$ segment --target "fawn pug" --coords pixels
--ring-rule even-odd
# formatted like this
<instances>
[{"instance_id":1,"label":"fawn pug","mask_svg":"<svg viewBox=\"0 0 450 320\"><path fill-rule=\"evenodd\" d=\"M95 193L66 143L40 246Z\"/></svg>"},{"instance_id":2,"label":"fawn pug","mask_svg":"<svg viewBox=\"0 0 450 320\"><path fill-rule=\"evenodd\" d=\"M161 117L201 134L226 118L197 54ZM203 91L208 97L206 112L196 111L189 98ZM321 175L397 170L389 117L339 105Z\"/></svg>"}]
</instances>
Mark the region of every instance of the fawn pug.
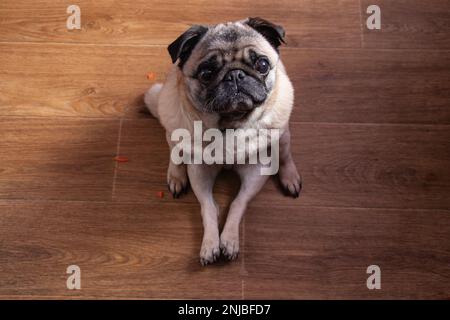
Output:
<instances>
[{"instance_id":1,"label":"fawn pug","mask_svg":"<svg viewBox=\"0 0 450 320\"><path fill-rule=\"evenodd\" d=\"M194 132L194 121L201 121L205 129L214 128L223 131L229 129L278 129L279 179L284 190L293 197L298 197L301 187L301 179L293 160L290 149L290 135L288 123L293 105L294 91L279 54L279 47L284 41L285 32L282 27L260 18L248 18L244 20L209 26L197 25L191 27L167 47L173 64L164 84L154 84L145 95L145 102L151 113L157 118L165 129L167 141L171 150L176 146L176 141L171 140L172 132L181 128ZM264 185L269 176L261 174L262 163L253 163L235 164L231 166L239 175L241 182L240 189L236 197L232 202L223 231L219 231L218 219L219 209L213 197L213 188L217 174L224 167L223 162L194 164L176 163L170 159L167 176L169 190L176 198L185 192L189 182L200 204L204 230L203 240L200 251L200 262L204 265L214 262L222 254L230 260L237 258L239 251L239 225L248 204ZM271 146L257 143L259 137L249 136L248 146L244 149L237 147L236 152L245 152L246 157Z\"/></svg>"}]
</instances>

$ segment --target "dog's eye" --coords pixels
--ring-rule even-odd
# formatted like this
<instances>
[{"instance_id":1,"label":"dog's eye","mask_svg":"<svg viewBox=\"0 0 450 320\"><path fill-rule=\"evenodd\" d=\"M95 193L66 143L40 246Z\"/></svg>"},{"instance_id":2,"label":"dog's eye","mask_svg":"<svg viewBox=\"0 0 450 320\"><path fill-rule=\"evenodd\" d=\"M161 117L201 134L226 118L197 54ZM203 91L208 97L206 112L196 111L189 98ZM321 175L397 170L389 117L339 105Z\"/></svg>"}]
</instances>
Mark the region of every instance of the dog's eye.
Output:
<instances>
[{"instance_id":1,"label":"dog's eye","mask_svg":"<svg viewBox=\"0 0 450 320\"><path fill-rule=\"evenodd\" d=\"M199 80L203 82L208 82L212 80L213 74L212 70L208 69L204 69L200 71L198 75Z\"/></svg>"},{"instance_id":2,"label":"dog's eye","mask_svg":"<svg viewBox=\"0 0 450 320\"><path fill-rule=\"evenodd\" d=\"M270 68L270 64L267 58L260 58L256 61L255 66L255 70L262 74L266 74L269 70Z\"/></svg>"}]
</instances>

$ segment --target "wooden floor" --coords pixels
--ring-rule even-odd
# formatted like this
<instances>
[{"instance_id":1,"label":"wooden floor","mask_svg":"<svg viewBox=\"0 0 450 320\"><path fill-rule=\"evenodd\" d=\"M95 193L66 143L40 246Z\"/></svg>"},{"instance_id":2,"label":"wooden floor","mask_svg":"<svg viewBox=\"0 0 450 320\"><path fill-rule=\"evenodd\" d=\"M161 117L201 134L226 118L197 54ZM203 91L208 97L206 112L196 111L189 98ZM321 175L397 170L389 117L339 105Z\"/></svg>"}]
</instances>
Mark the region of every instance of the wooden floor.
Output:
<instances>
[{"instance_id":1,"label":"wooden floor","mask_svg":"<svg viewBox=\"0 0 450 320\"><path fill-rule=\"evenodd\" d=\"M0 5L0 298L302 298L389 298L450 298L450 2L446 0L397 0L310 0L246 1L184 1L168 0L75 1L81 8L82 30L66 30L66 8L73 2L44 0L34 1L1 0ZM154 71L158 80L163 80L170 63L165 47L191 24L229 21L250 16L261 16L285 26L288 44L281 52L297 93L292 121L293 153L304 180L304 193L296 200L283 197L272 180L250 205L241 230L241 257L236 261L202 268L197 260L202 233L199 207L192 192L182 199L158 198L157 191L166 190L165 176L169 153L161 126L142 109L142 94L150 84L145 73ZM234 175L223 174L214 190L224 215L239 183ZM368 30L365 25L367 5L379 4L382 15L382 30ZM382 290L366 289L366 267L377 264L381 269ZM73 264L80 266L82 290L66 289L66 267ZM117 164L113 161L117 154L128 156L130 162Z\"/></svg>"}]
</instances>

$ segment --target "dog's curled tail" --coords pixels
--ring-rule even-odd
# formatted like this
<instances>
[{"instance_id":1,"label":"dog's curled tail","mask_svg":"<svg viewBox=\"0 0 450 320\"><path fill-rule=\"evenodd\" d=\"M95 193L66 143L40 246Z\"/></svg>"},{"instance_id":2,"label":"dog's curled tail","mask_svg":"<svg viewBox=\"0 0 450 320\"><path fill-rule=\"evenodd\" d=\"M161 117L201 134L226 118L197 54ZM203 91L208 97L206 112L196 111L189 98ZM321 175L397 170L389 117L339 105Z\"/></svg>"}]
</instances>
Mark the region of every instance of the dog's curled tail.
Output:
<instances>
[{"instance_id":1,"label":"dog's curled tail","mask_svg":"<svg viewBox=\"0 0 450 320\"><path fill-rule=\"evenodd\" d=\"M161 83L156 83L145 93L144 98L145 105L146 105L148 109L155 118L159 119L158 110L158 100L162 85Z\"/></svg>"}]
</instances>

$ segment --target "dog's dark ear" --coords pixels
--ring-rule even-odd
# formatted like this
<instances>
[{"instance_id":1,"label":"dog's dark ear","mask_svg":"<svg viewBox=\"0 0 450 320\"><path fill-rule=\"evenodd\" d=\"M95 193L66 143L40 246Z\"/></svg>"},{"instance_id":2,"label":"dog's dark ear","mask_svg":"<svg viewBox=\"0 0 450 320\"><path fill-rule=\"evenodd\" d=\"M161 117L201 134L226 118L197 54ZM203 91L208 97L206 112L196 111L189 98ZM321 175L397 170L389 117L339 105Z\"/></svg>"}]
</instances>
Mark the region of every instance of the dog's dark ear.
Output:
<instances>
[{"instance_id":1,"label":"dog's dark ear","mask_svg":"<svg viewBox=\"0 0 450 320\"><path fill-rule=\"evenodd\" d=\"M269 43L278 51L278 47L283 43L285 43L284 39L285 35L285 32L283 27L279 25L274 24L264 19L257 17L253 18L250 17L244 22L264 36Z\"/></svg>"},{"instance_id":2,"label":"dog's dark ear","mask_svg":"<svg viewBox=\"0 0 450 320\"><path fill-rule=\"evenodd\" d=\"M204 26L198 25L194 25L177 38L177 39L168 46L168 50L171 57L173 63L180 59L179 65L180 69L186 61L189 57L193 49L198 42L208 30L208 28Z\"/></svg>"}]
</instances>

